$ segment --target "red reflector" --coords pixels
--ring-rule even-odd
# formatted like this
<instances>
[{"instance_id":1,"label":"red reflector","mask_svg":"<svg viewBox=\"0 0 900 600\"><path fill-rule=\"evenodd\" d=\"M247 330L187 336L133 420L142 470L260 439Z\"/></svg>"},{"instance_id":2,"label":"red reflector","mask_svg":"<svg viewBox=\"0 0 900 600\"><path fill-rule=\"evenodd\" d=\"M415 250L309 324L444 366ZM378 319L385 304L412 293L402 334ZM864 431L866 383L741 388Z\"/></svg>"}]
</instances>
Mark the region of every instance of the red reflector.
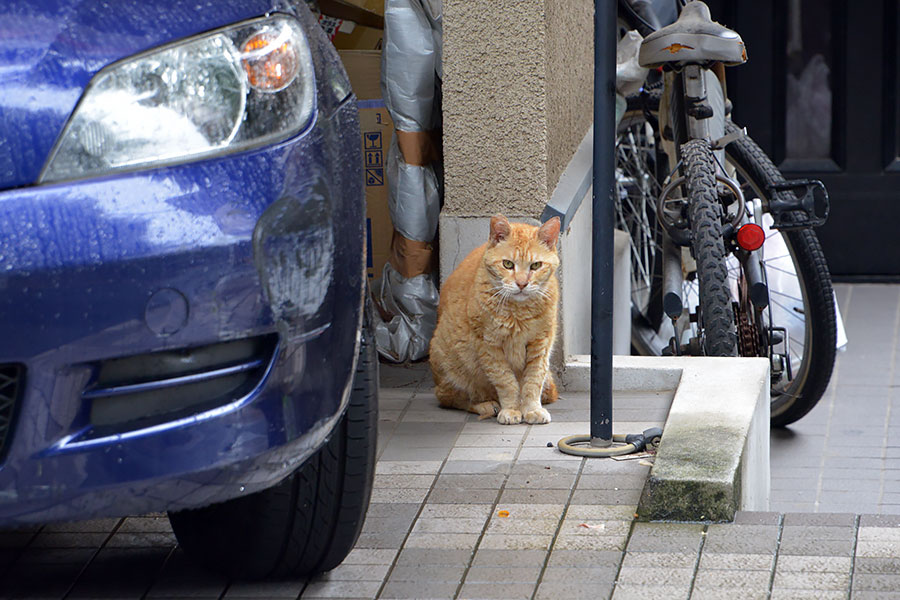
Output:
<instances>
[{"instance_id":1,"label":"red reflector","mask_svg":"<svg viewBox=\"0 0 900 600\"><path fill-rule=\"evenodd\" d=\"M742 226L737 233L737 244L743 249L749 251L753 251L761 247L765 240L765 233L762 227L753 223L749 223Z\"/></svg>"}]
</instances>

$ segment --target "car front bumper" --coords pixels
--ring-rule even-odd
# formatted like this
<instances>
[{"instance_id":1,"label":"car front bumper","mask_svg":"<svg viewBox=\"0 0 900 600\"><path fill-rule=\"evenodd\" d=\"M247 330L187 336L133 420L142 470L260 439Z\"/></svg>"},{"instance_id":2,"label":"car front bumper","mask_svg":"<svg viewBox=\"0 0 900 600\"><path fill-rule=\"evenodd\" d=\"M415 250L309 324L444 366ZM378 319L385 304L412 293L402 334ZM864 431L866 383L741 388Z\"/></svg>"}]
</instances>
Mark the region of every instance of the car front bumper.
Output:
<instances>
[{"instance_id":1,"label":"car front bumper","mask_svg":"<svg viewBox=\"0 0 900 600\"><path fill-rule=\"evenodd\" d=\"M22 373L0 466L0 525L192 508L258 491L281 480L321 445L346 405L358 344L363 288L364 207L356 103L352 98L295 138L272 147L191 164L91 180L0 192L0 368L14 366ZM209 348L214 360L201 361L191 350ZM235 371L244 377L232 387L220 383ZM239 357L227 349L255 339ZM207 397L193 403L192 390Z\"/></svg>"}]
</instances>

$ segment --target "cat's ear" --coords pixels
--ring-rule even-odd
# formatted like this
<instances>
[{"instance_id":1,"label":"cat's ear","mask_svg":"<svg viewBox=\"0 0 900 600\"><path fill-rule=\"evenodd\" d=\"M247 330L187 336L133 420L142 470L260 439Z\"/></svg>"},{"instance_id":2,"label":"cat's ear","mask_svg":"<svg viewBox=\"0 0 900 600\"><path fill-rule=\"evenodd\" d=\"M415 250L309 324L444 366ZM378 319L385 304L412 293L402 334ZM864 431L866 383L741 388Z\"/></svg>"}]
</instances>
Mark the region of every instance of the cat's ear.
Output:
<instances>
[{"instance_id":1,"label":"cat's ear","mask_svg":"<svg viewBox=\"0 0 900 600\"><path fill-rule=\"evenodd\" d=\"M510 225L507 219L501 215L497 215L491 218L490 227L490 245L493 246L503 241L510 235L511 231Z\"/></svg>"},{"instance_id":2,"label":"cat's ear","mask_svg":"<svg viewBox=\"0 0 900 600\"><path fill-rule=\"evenodd\" d=\"M557 217L553 217L543 224L537 231L537 239L551 249L555 249L559 236L561 225L560 219Z\"/></svg>"}]
</instances>

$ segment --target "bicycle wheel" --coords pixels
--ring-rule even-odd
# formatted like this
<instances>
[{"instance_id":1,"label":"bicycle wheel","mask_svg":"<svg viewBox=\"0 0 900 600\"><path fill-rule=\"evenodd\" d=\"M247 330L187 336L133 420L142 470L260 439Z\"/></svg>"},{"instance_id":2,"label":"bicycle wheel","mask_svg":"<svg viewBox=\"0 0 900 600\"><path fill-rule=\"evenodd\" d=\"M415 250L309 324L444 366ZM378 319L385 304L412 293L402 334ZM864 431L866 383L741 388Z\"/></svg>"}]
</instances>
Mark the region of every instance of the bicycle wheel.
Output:
<instances>
[{"instance_id":1,"label":"bicycle wheel","mask_svg":"<svg viewBox=\"0 0 900 600\"><path fill-rule=\"evenodd\" d=\"M788 368L779 373L773 368L771 403L772 425L783 426L798 420L816 404L826 389L834 363L836 335L834 301L830 278L821 248L813 230L801 230L784 233L769 229L761 252L763 269L769 281L770 306L756 320L756 327L782 326L788 331L789 349L778 348L787 355ZM629 233L631 239L632 285L632 345L635 353L658 356L674 336L679 342L697 335L696 325L679 318L678 332L661 311L661 276L660 227L656 218L656 201L661 190L660 184L668 170L667 157L662 153L655 129L659 96L654 94L628 98L629 106L619 126L616 150L616 209L617 227ZM726 171L741 184L745 197L766 200L769 185L783 180L783 176L751 138L744 137L726 146ZM741 263L732 255L727 255L726 266L732 299L743 310L740 295ZM693 308L699 297L695 271L687 269L684 293L685 304ZM747 344L738 343L740 355L769 355L769 345L756 345L757 353L747 354ZM764 228L771 224L770 217L764 214ZM726 132L734 131L735 126L728 122Z\"/></svg>"},{"instance_id":2,"label":"bicycle wheel","mask_svg":"<svg viewBox=\"0 0 900 600\"><path fill-rule=\"evenodd\" d=\"M722 207L719 201L716 186L716 166L713 154L705 140L694 139L687 142L681 146L682 167L686 180L689 219L692 239L691 244L692 253L696 263L696 276L698 283L699 308L697 314L700 342L704 356L737 356L736 329L726 266L726 254L722 233Z\"/></svg>"}]
</instances>

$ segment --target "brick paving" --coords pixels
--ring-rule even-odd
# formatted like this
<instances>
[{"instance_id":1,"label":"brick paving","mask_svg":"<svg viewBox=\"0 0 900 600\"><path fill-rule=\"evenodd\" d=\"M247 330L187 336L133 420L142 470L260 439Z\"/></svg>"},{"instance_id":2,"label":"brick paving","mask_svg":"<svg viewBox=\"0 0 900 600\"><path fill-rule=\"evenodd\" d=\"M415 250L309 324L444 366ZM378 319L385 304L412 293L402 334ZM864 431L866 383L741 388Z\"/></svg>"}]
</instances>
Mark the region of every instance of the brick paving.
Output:
<instances>
[{"instance_id":1,"label":"brick paving","mask_svg":"<svg viewBox=\"0 0 900 600\"><path fill-rule=\"evenodd\" d=\"M788 433L773 439L773 512L740 512L733 524L635 523L632 516L649 467L638 460L584 459L561 454L554 446L563 435L588 432L588 394L566 394L551 410L554 422L544 426L505 426L436 407L426 366L383 369L376 486L364 529L355 549L341 567L313 580L235 583L193 567L180 551L164 516L157 515L50 525L0 533L0 599L169 598L226 599L337 598L525 598L530 599L629 598L900 599L900 515L895 513L900 456L895 428L900 426L896 379L899 288L894 286L839 286L852 346L840 357L835 382L821 406ZM664 420L670 397L616 397L616 432L638 432ZM870 380L857 371L871 359L877 361ZM877 351L869 351L865 336L876 336ZM877 308L880 327L866 325Z\"/></svg>"}]
</instances>

